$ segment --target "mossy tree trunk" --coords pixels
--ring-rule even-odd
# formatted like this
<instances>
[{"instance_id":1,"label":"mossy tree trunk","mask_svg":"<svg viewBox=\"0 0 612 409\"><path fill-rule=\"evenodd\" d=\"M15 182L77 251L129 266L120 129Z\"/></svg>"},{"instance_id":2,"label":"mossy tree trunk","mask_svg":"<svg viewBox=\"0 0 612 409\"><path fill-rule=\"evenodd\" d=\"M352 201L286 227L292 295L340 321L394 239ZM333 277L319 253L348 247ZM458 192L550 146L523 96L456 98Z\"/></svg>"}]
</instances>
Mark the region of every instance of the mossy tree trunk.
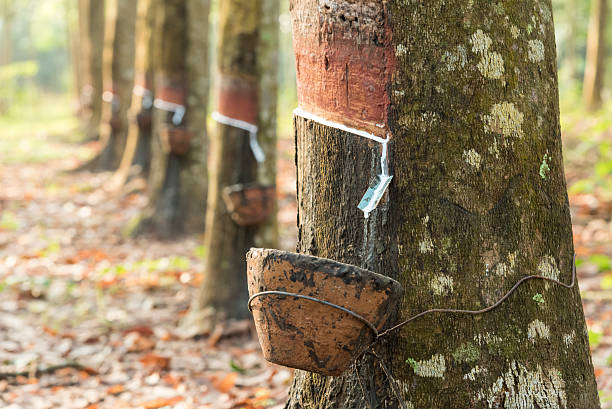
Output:
<instances>
[{"instance_id":1,"label":"mossy tree trunk","mask_svg":"<svg viewBox=\"0 0 612 409\"><path fill-rule=\"evenodd\" d=\"M583 93L584 101L587 109L593 111L601 107L602 103L602 97L601 92L603 88L604 82L606 54L606 31L608 10L607 9L607 0L592 0L588 34L586 64L584 80Z\"/></svg>"},{"instance_id":2,"label":"mossy tree trunk","mask_svg":"<svg viewBox=\"0 0 612 409\"><path fill-rule=\"evenodd\" d=\"M127 180L129 175L147 177L150 167L151 157L152 123L154 88L154 61L153 56L154 48L159 37L156 33L159 0L139 0L136 27L135 76L135 85L128 119L129 123L126 147L122 157L120 166L113 178L112 187L117 189L123 186Z\"/></svg>"},{"instance_id":3,"label":"mossy tree trunk","mask_svg":"<svg viewBox=\"0 0 612 409\"><path fill-rule=\"evenodd\" d=\"M82 38L86 45L88 60L87 66L89 70L90 88L87 93L87 97L91 102L91 114L87 125L86 132L88 139L98 139L101 120L103 103L102 99L103 89L103 57L105 30L105 0L87 0L87 25L88 35Z\"/></svg>"},{"instance_id":4,"label":"mossy tree trunk","mask_svg":"<svg viewBox=\"0 0 612 409\"><path fill-rule=\"evenodd\" d=\"M149 204L140 231L152 231L165 238L171 238L184 233L200 233L204 231L206 209L207 175L207 143L206 118L209 89L208 58L208 20L210 5L209 0L162 0L159 6L163 8L159 26L159 41L155 48L159 51L156 60L155 99L186 106L186 113L180 125L172 124L173 113L155 108L151 171L149 179ZM191 136L187 142L188 148L183 152L178 152L164 136L167 129L185 129Z\"/></svg>"},{"instance_id":5,"label":"mossy tree trunk","mask_svg":"<svg viewBox=\"0 0 612 409\"><path fill-rule=\"evenodd\" d=\"M550 1L532 0L516 3L432 0L427 2L392 0L386 2L291 0L300 106L346 125L390 135L389 166L394 177L387 195L367 220L356 207L366 188L380 170L381 146L362 137L296 116L299 251L348 263L396 278L406 290L398 312L398 322L430 308L479 309L494 303L522 277L537 273L570 283L573 251L571 222L562 161L554 35ZM402 404L398 402L377 362L363 357L356 364L365 390L365 397L353 370L337 378L297 371L286 408L508 408L599 408L598 399L578 286L570 290L542 281L531 281L523 285L497 309L482 315L432 314L420 318L384 340L376 347L394 376Z\"/></svg>"},{"instance_id":6,"label":"mossy tree trunk","mask_svg":"<svg viewBox=\"0 0 612 409\"><path fill-rule=\"evenodd\" d=\"M126 0L109 0L108 5L107 21L105 33L104 66L103 79L106 98L103 107L102 122L100 131L103 148L99 155L94 161L94 169L109 170L117 170L126 145L128 126L127 114L131 104L134 79L135 27L138 1Z\"/></svg>"},{"instance_id":7,"label":"mossy tree trunk","mask_svg":"<svg viewBox=\"0 0 612 409\"><path fill-rule=\"evenodd\" d=\"M262 230L261 241L276 241L276 221L268 221L266 227L260 230L260 225L239 225L232 218L223 199L224 188L239 185L247 185L256 182L274 184L276 176L276 78L278 51L278 0L228 0L219 3L219 27L217 61L217 77L218 111L225 116L259 126L258 140L266 155L265 162L258 164L250 147L248 131L221 123L217 124L217 134L213 144L213 159L208 198L207 228L205 239L207 254L204 282L191 307L191 312L185 322L188 331L204 331L216 321L226 318L242 318L247 316L246 252L254 245L257 233Z\"/></svg>"}]
</instances>

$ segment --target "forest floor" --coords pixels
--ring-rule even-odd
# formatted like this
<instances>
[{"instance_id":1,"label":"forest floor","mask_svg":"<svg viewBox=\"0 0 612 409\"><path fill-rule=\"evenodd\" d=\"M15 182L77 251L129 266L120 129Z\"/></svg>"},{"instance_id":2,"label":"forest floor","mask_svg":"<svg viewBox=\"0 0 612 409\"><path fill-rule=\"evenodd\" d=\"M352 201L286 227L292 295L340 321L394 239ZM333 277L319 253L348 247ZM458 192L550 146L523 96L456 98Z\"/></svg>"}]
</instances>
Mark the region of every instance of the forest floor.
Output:
<instances>
[{"instance_id":1,"label":"forest floor","mask_svg":"<svg viewBox=\"0 0 612 409\"><path fill-rule=\"evenodd\" d=\"M0 407L9 409L196 408L283 408L292 371L264 362L250 320L226 323L208 334L183 339L176 326L188 310L190 298L202 279L204 249L200 235L166 243L151 237L129 238L129 228L146 204L146 195L136 188L117 193L106 188L110 173L68 173L96 148L95 144L77 145L70 132L75 122L57 111L20 125L24 121L0 124L3 134L0 143L0 340ZM599 389L604 408L612 408L612 237L609 220L612 210L612 184L607 185L612 169L608 173L594 169L607 161L602 145L612 134L597 121L568 116L566 143L567 170L578 260L578 271ZM282 248L295 248L295 175L292 138L280 140L279 189ZM579 135L594 132L588 143Z\"/></svg>"}]
</instances>

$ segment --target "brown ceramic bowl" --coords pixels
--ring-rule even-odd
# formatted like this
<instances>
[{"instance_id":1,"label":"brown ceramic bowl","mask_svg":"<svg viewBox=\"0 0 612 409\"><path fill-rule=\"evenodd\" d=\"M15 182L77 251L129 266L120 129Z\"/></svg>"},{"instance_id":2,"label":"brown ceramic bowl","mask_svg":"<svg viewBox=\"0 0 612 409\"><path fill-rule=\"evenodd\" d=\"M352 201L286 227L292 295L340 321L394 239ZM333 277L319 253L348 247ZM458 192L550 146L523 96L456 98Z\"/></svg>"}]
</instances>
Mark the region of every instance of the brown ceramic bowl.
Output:
<instances>
[{"instance_id":1,"label":"brown ceramic bowl","mask_svg":"<svg viewBox=\"0 0 612 409\"><path fill-rule=\"evenodd\" d=\"M247 254L247 268L249 292L251 296L251 306L259 339L265 358L269 361L277 364L327 375L339 375L347 369L351 363L375 338L374 332L365 323L344 311L311 300L288 295L266 294L252 298L255 294L268 291L280 291L314 298L343 307L363 317L381 332L403 294L402 286L393 279L353 266L326 259L272 249L251 249Z\"/></svg>"}]
</instances>

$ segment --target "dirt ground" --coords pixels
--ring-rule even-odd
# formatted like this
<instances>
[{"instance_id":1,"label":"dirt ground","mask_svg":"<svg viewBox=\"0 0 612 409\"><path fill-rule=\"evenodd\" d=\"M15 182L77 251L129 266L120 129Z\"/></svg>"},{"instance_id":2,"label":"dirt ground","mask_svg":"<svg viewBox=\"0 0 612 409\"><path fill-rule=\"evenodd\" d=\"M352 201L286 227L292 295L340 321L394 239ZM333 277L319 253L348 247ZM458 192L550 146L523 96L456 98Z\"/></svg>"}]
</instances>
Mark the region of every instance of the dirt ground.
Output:
<instances>
[{"instance_id":1,"label":"dirt ground","mask_svg":"<svg viewBox=\"0 0 612 409\"><path fill-rule=\"evenodd\" d=\"M79 160L69 154L61 158L29 163L0 164L0 407L10 409L83 408L177 408L283 408L291 375L291 370L266 363L262 358L250 321L228 322L211 333L184 340L177 331L177 324L188 309L190 297L202 279L203 261L202 236L188 237L170 243L150 237L131 239L128 230L146 203L146 197L137 185L119 194L106 189L109 173L67 173ZM595 368L604 407L612 409L612 325L611 266L605 264L605 257L611 256L610 217L611 203L589 194L571 195L577 253L581 263L578 270L590 332ZM280 140L279 191L282 248L295 248L295 171L293 165L293 140ZM65 144L64 150L71 152L71 144L43 137L37 149Z\"/></svg>"}]
</instances>

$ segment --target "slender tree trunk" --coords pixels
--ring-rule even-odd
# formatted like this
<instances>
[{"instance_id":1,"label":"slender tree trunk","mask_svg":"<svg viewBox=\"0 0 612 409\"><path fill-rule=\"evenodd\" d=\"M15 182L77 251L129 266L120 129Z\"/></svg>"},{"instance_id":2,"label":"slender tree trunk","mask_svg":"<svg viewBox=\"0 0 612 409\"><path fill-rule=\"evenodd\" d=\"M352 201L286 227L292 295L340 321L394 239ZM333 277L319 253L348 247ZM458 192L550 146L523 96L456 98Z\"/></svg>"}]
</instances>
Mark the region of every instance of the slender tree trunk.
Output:
<instances>
[{"instance_id":1,"label":"slender tree trunk","mask_svg":"<svg viewBox=\"0 0 612 409\"><path fill-rule=\"evenodd\" d=\"M129 124L126 147L122 157L121 163L111 182L111 189L118 189L122 187L130 174L147 176L150 168L151 156L152 125L154 89L154 72L153 57L156 35L158 8L159 0L140 0L136 25L135 82L132 99L132 105L128 116Z\"/></svg>"},{"instance_id":2,"label":"slender tree trunk","mask_svg":"<svg viewBox=\"0 0 612 409\"><path fill-rule=\"evenodd\" d=\"M87 130L87 135L88 139L98 139L101 121L103 101L102 102L103 88L103 55L105 31L105 0L88 0L87 17L88 36L82 38L87 42L89 77L91 81L90 85L91 87L86 94L89 96L91 103L91 114Z\"/></svg>"},{"instance_id":3,"label":"slender tree trunk","mask_svg":"<svg viewBox=\"0 0 612 409\"><path fill-rule=\"evenodd\" d=\"M390 136L388 159L393 182L379 206L366 220L357 205L368 185L381 171L382 145L299 115L295 116L297 156L299 251L363 267L399 279L406 291L398 313L398 321L430 308L456 308L476 310L493 304L522 277L538 273L570 283L573 249L571 224L561 150L555 44L550 0L514 3L432 0L425 2L347 0L343 1L291 0L300 108L320 116L381 137ZM523 285L499 307L483 315L429 314L404 327L376 347L395 379L401 406L377 361L365 357L356 362L363 390L354 370L338 377L325 377L301 371L296 374L286 408L548 408L600 408L598 399L578 286L570 290L542 281L531 281Z\"/></svg>"},{"instance_id":4,"label":"slender tree trunk","mask_svg":"<svg viewBox=\"0 0 612 409\"><path fill-rule=\"evenodd\" d=\"M586 64L584 80L583 95L585 104L588 110L593 111L601 107L602 101L601 92L603 88L603 83L605 72L606 48L606 37L605 35L607 23L607 0L592 0L588 35Z\"/></svg>"},{"instance_id":5,"label":"slender tree trunk","mask_svg":"<svg viewBox=\"0 0 612 409\"><path fill-rule=\"evenodd\" d=\"M187 331L196 332L205 331L219 319L245 317L248 313L246 306L247 293L245 253L254 245L259 225L239 225L232 218L223 199L224 190L229 187L243 186L257 182L275 184L276 115L276 74L278 34L277 22L278 4L275 0L228 0L219 3L218 52L217 56L218 112L223 116L259 126L257 138L266 155L265 161L258 165L250 145L250 131L221 123L217 123L217 136L213 145L213 160L208 199L207 229L205 240L207 254L205 279L199 293L193 301L190 314L185 321ZM269 222L262 237L263 241L276 240L276 222Z\"/></svg>"},{"instance_id":6,"label":"slender tree trunk","mask_svg":"<svg viewBox=\"0 0 612 409\"><path fill-rule=\"evenodd\" d=\"M68 41L73 44L74 50L72 54L72 63L75 74L76 81L75 88L80 107L81 119L84 121L86 133L89 132L89 128L92 117L92 84L90 60L89 18L90 0L77 0L77 7L78 12L72 26L75 28L68 33L70 37Z\"/></svg>"},{"instance_id":7,"label":"slender tree trunk","mask_svg":"<svg viewBox=\"0 0 612 409\"><path fill-rule=\"evenodd\" d=\"M128 126L127 114L131 103L134 78L135 25L138 1L128 0L109 0L108 5L107 22L105 32L104 67L103 81L104 85L102 122L100 131L103 147L98 157L93 160L93 169L110 170L117 170L126 145Z\"/></svg>"},{"instance_id":8,"label":"slender tree trunk","mask_svg":"<svg viewBox=\"0 0 612 409\"><path fill-rule=\"evenodd\" d=\"M569 78L572 82L578 80L579 82L578 65L579 53L576 39L579 31L579 14L577 13L578 7L577 0L568 0L567 15L569 22L569 31L566 44L567 50L567 54L566 63L568 67Z\"/></svg>"},{"instance_id":9,"label":"slender tree trunk","mask_svg":"<svg viewBox=\"0 0 612 409\"><path fill-rule=\"evenodd\" d=\"M276 185L277 149L277 120L279 49L279 20L280 0L260 0L260 6L258 30L258 40L256 52L257 68L258 111L258 141L266 155L265 161L258 166L258 182L267 185ZM279 233L277 218L277 204L275 200L273 213L260 228L256 237L256 245L260 247L273 248L278 248Z\"/></svg>"},{"instance_id":10,"label":"slender tree trunk","mask_svg":"<svg viewBox=\"0 0 612 409\"><path fill-rule=\"evenodd\" d=\"M156 106L160 109L155 109L155 134L160 137L154 139L151 172L149 180L149 207L145 213L145 219L139 231L152 231L167 239L180 234L202 232L205 224L207 180L207 144L206 117L209 87L208 64L208 17L210 4L208 0L163 0L163 16L161 20L159 51L155 90ZM184 118L177 124L174 110L170 112L160 105L168 102L186 107ZM171 132L183 135L183 147L173 143Z\"/></svg>"},{"instance_id":11,"label":"slender tree trunk","mask_svg":"<svg viewBox=\"0 0 612 409\"><path fill-rule=\"evenodd\" d=\"M76 4L73 2L68 2L64 3L66 19L66 39L69 46L70 63L72 71L72 83L71 85L75 101L78 103L78 113L81 117L86 115L86 108L81 97L81 92L84 86L85 79L83 75L84 71L84 63L86 56L82 39L83 27L81 21L84 11L84 0L79 0Z\"/></svg>"},{"instance_id":12,"label":"slender tree trunk","mask_svg":"<svg viewBox=\"0 0 612 409\"><path fill-rule=\"evenodd\" d=\"M0 66L8 64L12 62L13 37L12 33L13 29L13 24L15 15L15 11L14 7L9 0L2 0L0 3L0 17L2 24L2 28L0 42Z\"/></svg>"}]
</instances>

